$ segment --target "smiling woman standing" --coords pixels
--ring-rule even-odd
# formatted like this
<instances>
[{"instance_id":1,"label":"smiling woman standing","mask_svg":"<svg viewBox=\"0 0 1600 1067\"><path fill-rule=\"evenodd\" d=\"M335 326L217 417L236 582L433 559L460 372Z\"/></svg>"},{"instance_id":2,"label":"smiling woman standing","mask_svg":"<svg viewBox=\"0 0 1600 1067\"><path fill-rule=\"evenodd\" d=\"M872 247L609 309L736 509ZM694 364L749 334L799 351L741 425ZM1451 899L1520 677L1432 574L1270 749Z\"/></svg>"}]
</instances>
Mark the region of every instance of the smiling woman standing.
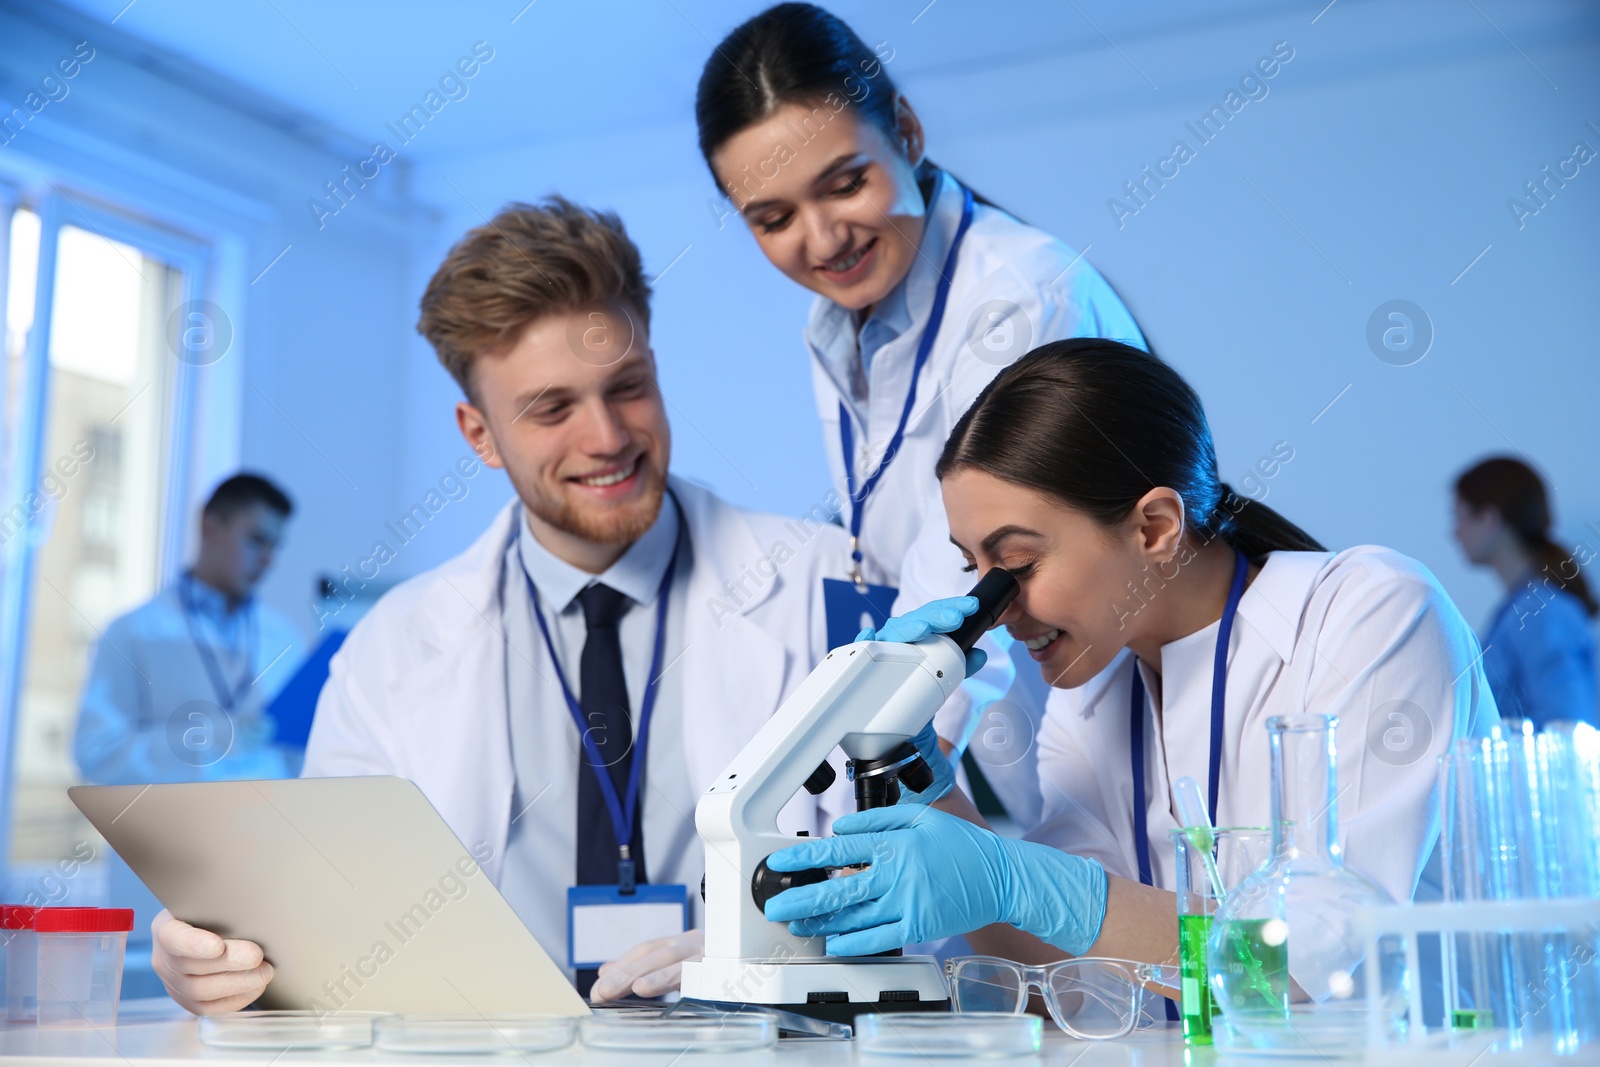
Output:
<instances>
[{"instance_id":1,"label":"smiling woman standing","mask_svg":"<svg viewBox=\"0 0 1600 1067\"><path fill-rule=\"evenodd\" d=\"M1000 370L1041 342L1080 336L1106 337L1145 346L1133 317L1103 277L1072 247L1000 210L928 159L922 122L887 73L894 50L886 43L870 49L842 20L811 4L783 3L736 27L713 51L700 78L696 107L700 147L720 189L731 198L770 263L816 295L804 333L830 467L854 542L852 582L827 582L831 644L850 640L862 624L877 622L899 598L911 606L964 589L961 554L952 547L933 465L955 422ZM1036 670L1018 671L1027 649L990 643L989 665L970 688L991 700L1005 693L976 756L1013 819L1030 826L1042 810L1032 746L1044 695ZM975 726L970 697L951 701L938 721L941 735L960 746Z\"/></svg>"}]
</instances>

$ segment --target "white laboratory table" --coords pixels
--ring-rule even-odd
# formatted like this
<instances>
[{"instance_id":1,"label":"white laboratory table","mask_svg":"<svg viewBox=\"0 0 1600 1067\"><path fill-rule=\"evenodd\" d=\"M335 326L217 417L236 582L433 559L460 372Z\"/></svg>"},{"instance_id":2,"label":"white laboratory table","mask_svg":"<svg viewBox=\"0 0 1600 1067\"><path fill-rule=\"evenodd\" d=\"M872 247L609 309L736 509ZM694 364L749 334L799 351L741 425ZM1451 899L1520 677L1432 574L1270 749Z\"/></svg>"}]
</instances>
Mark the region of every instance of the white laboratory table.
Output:
<instances>
[{"instance_id":1,"label":"white laboratory table","mask_svg":"<svg viewBox=\"0 0 1600 1067\"><path fill-rule=\"evenodd\" d=\"M640 1055L586 1050L579 1046L541 1054L446 1057L384 1052L371 1049L348 1051L273 1051L251 1052L213 1049L198 1043L196 1020L165 998L125 1002L117 1027L102 1030L22 1028L0 1031L0 1064L42 1064L52 1067L191 1067L196 1064L230 1064L275 1067L331 1063L422 1065L440 1063L541 1067L572 1064L611 1067L718 1067L735 1063L787 1067L843 1067L847 1064L932 1067L962 1063L1015 1064L1044 1067L1265 1067L1316 1064L1322 1061L1221 1053L1208 1047L1186 1050L1176 1023L1115 1042L1080 1042L1066 1037L1045 1020L1045 1048L1040 1056L1008 1059L960 1060L934 1056L866 1057L847 1042L809 1040L781 1042L777 1051L739 1054ZM1450 1050L1404 1050L1404 1055L1370 1057L1367 1063L1411 1067L1488 1067L1502 1061L1479 1043ZM1581 1058L1563 1060L1571 1067L1580 1067Z\"/></svg>"}]
</instances>

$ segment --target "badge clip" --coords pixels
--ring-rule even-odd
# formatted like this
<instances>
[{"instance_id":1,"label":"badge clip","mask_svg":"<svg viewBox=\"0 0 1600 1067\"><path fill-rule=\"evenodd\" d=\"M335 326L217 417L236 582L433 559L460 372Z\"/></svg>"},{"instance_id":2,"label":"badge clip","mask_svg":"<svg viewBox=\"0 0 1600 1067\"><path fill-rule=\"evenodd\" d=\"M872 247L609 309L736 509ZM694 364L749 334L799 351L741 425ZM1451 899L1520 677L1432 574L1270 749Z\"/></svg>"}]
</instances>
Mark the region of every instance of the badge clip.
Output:
<instances>
[{"instance_id":1,"label":"badge clip","mask_svg":"<svg viewBox=\"0 0 1600 1067\"><path fill-rule=\"evenodd\" d=\"M618 878L618 892L623 895L633 895L636 891L636 864L631 858L631 847L625 844L619 847Z\"/></svg>"}]
</instances>

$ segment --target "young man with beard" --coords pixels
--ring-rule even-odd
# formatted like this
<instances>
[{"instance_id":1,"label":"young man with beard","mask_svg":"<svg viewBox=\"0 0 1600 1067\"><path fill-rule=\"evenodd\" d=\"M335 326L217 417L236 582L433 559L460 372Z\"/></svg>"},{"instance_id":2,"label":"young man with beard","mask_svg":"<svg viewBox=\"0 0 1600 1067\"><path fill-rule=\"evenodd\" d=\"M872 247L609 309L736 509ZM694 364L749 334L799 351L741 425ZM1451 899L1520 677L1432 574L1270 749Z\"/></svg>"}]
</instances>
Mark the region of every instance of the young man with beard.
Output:
<instances>
[{"instance_id":1,"label":"young man with beard","mask_svg":"<svg viewBox=\"0 0 1600 1067\"><path fill-rule=\"evenodd\" d=\"M650 294L636 250L617 219L555 198L539 206L513 205L454 246L423 295L420 328L466 395L455 409L460 432L487 464L505 469L518 494L467 552L389 592L357 627L334 659L309 742L305 771L310 776L399 775L415 781L483 867L552 957L566 963L569 886L626 884L629 875L641 882L685 885L695 913L705 858L692 821L696 800L826 651L820 578L847 566L847 540L840 529L741 510L669 472L671 435L648 336ZM163 913L155 922L154 964L174 998L196 1014L238 1010L260 997L274 973L257 945L200 930ZM579 989L598 1001L675 989L681 962L700 953L701 933L691 928L648 940L598 972L575 974ZM785 832L824 832L843 805L843 777L820 799L801 793L784 811ZM638 811L630 824L611 807L638 769Z\"/></svg>"}]
</instances>

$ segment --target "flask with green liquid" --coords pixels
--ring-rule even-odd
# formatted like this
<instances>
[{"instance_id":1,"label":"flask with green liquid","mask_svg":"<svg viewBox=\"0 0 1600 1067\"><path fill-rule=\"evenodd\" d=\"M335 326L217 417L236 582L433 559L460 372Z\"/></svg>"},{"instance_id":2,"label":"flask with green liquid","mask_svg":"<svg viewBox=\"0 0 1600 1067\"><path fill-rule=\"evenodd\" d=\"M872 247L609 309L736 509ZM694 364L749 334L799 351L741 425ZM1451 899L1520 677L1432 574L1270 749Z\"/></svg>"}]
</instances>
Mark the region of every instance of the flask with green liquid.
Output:
<instances>
[{"instance_id":1,"label":"flask with green liquid","mask_svg":"<svg viewBox=\"0 0 1600 1067\"><path fill-rule=\"evenodd\" d=\"M1218 1030L1218 1046L1300 1054L1349 1054L1361 1051L1369 1034L1367 1015L1369 986L1378 1032L1390 1037L1398 1030L1405 1009L1408 977L1403 942L1380 941L1377 958L1369 960L1357 920L1362 909L1389 903L1390 895L1373 881L1344 864L1338 834L1337 801L1336 717L1321 714L1269 718L1272 838L1269 862L1230 889L1214 914L1207 944L1207 969L1213 995L1227 1026Z\"/></svg>"}]
</instances>

